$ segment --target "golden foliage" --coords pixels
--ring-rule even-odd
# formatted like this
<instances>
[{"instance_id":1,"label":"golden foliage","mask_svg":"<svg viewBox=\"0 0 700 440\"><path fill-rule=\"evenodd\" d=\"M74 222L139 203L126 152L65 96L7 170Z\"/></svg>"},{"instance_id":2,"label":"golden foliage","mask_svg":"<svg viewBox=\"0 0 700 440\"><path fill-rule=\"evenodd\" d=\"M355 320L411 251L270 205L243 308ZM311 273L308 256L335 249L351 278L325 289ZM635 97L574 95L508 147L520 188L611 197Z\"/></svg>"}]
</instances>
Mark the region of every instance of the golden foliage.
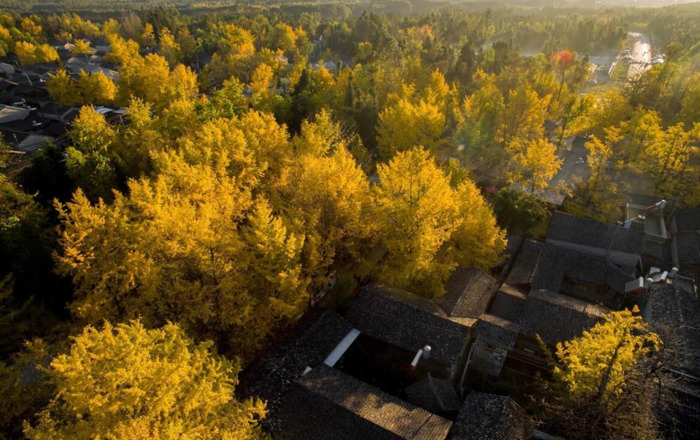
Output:
<instances>
[{"instance_id":1,"label":"golden foliage","mask_svg":"<svg viewBox=\"0 0 700 440\"><path fill-rule=\"evenodd\" d=\"M374 186L377 222L379 222L378 239L388 253L379 271L379 278L393 286L418 288L430 295L439 295L442 291L442 282L455 266L452 262L446 261L438 255L441 248L449 239L458 226L459 210L448 178L435 164L427 150L419 147L397 153L387 164L378 165L377 172L380 184Z\"/></svg>"},{"instance_id":2,"label":"golden foliage","mask_svg":"<svg viewBox=\"0 0 700 440\"><path fill-rule=\"evenodd\" d=\"M379 115L378 140L377 140L380 157L386 160L392 157L397 152L402 152L417 146L422 146L433 152L441 143L443 132L445 128L445 116L436 105L421 99L416 105L405 99L394 96L394 103L386 107Z\"/></svg>"},{"instance_id":3,"label":"golden foliage","mask_svg":"<svg viewBox=\"0 0 700 440\"><path fill-rule=\"evenodd\" d=\"M265 415L264 405L258 401L238 402L232 397L239 366L211 352L211 343L196 344L177 325L169 323L160 329L148 330L138 320L113 326L107 321L101 329L87 327L74 338L68 353L55 357L46 371L56 388L55 396L39 416L38 424L34 427L25 422L25 434L32 440L55 439L91 440L97 438L111 439L140 438L171 439L253 439L258 437L257 420Z\"/></svg>"},{"instance_id":4,"label":"golden foliage","mask_svg":"<svg viewBox=\"0 0 700 440\"><path fill-rule=\"evenodd\" d=\"M59 272L72 277L77 290L71 307L76 316L90 322L105 318L120 319L141 317L150 325L158 325L169 319L176 319L188 328L194 328L218 338L225 338L246 354L255 349L275 324L295 314L304 299L306 281L300 277L298 258L303 239L299 235L288 233L279 219L271 215L262 198L252 201L249 189L242 188L237 178L229 175L226 157L214 164L190 165L181 154L162 153L156 155L157 178L129 182L129 196L118 194L111 206L100 202L92 206L79 190L71 203L58 207L64 227L60 238L61 252L57 257ZM264 245L263 238L269 239L269 245Z\"/></svg>"}]
</instances>

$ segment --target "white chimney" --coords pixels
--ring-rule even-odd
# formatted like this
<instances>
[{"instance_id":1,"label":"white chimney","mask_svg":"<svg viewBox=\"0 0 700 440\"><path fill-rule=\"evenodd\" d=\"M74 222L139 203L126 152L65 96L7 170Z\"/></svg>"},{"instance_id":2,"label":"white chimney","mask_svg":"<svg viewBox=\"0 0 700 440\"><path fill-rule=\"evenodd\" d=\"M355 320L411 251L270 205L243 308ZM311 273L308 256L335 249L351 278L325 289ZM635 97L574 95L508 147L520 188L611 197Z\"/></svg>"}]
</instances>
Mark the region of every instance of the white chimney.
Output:
<instances>
[{"instance_id":1,"label":"white chimney","mask_svg":"<svg viewBox=\"0 0 700 440\"><path fill-rule=\"evenodd\" d=\"M411 371L415 371L416 368L419 360L423 354L423 349L419 349L417 352L410 365L410 369Z\"/></svg>"},{"instance_id":2,"label":"white chimney","mask_svg":"<svg viewBox=\"0 0 700 440\"><path fill-rule=\"evenodd\" d=\"M423 347L423 355L422 353L423 359L429 359L431 354L431 346L427 345Z\"/></svg>"}]
</instances>

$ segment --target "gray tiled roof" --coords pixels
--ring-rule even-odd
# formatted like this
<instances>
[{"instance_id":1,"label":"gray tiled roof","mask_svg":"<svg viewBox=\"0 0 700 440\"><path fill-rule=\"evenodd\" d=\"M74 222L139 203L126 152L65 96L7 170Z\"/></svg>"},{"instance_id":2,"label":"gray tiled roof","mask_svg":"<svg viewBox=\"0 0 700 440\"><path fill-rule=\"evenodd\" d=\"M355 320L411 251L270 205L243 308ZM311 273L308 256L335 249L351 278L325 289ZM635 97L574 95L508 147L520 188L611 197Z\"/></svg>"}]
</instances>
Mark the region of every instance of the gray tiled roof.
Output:
<instances>
[{"instance_id":1,"label":"gray tiled roof","mask_svg":"<svg viewBox=\"0 0 700 440\"><path fill-rule=\"evenodd\" d=\"M431 345L433 357L455 364L464 352L470 333L470 325L473 321L469 319L458 318L450 319L441 308L431 301L400 290L374 285L365 287L358 295L346 317L357 329L364 333L407 350L416 351L426 345Z\"/></svg>"},{"instance_id":2,"label":"gray tiled roof","mask_svg":"<svg viewBox=\"0 0 700 440\"><path fill-rule=\"evenodd\" d=\"M674 215L677 229L681 232L686 231L700 231L700 207L695 208L689 208L685 209L677 210Z\"/></svg>"},{"instance_id":3,"label":"gray tiled roof","mask_svg":"<svg viewBox=\"0 0 700 440\"><path fill-rule=\"evenodd\" d=\"M622 293L626 282L634 280L635 265L620 268L606 261L605 257L587 254L549 244L528 240L517 257L505 283L515 286L520 285L527 285L536 289L543 289L558 292L565 277L599 286L607 286L613 290Z\"/></svg>"},{"instance_id":4,"label":"gray tiled roof","mask_svg":"<svg viewBox=\"0 0 700 440\"><path fill-rule=\"evenodd\" d=\"M452 274L447 283L446 293L441 302L441 305L447 314L452 317L458 317L477 318L486 311L493 298L496 289L497 281L488 274L478 268L467 268L459 267Z\"/></svg>"},{"instance_id":5,"label":"gray tiled roof","mask_svg":"<svg viewBox=\"0 0 700 440\"><path fill-rule=\"evenodd\" d=\"M610 249L621 252L641 255L644 251L644 234L639 231L635 231L618 226L604 223L557 211L553 215L548 229L547 240L553 240L603 249Z\"/></svg>"},{"instance_id":6,"label":"gray tiled roof","mask_svg":"<svg viewBox=\"0 0 700 440\"><path fill-rule=\"evenodd\" d=\"M679 351L682 355L676 357L674 368L682 369L700 378L700 301L696 295L687 288L680 288L676 285L661 283L653 283L650 288L648 301L645 312L645 318L650 321L662 337L667 334L673 333L673 338L667 338Z\"/></svg>"},{"instance_id":7,"label":"gray tiled roof","mask_svg":"<svg viewBox=\"0 0 700 440\"><path fill-rule=\"evenodd\" d=\"M264 421L264 425L273 432L280 432L277 413L282 397L294 381L302 375L307 366L314 367L322 362L338 343L352 328L348 322L334 311L326 311L303 335L291 343L269 352L251 365L240 377L240 383L236 390L237 395L248 397L258 397L266 401L269 414Z\"/></svg>"},{"instance_id":8,"label":"gray tiled roof","mask_svg":"<svg viewBox=\"0 0 700 440\"><path fill-rule=\"evenodd\" d=\"M454 387L450 380L438 378L433 378L429 373L425 378L411 385L405 389L406 396L408 401L422 408L434 413L439 413L442 411L454 411L458 410L460 406L460 402Z\"/></svg>"},{"instance_id":9,"label":"gray tiled roof","mask_svg":"<svg viewBox=\"0 0 700 440\"><path fill-rule=\"evenodd\" d=\"M678 261L681 266L686 265L700 265L700 232L693 231L679 232L674 239L677 245L678 255Z\"/></svg>"},{"instance_id":10,"label":"gray tiled roof","mask_svg":"<svg viewBox=\"0 0 700 440\"><path fill-rule=\"evenodd\" d=\"M515 286L520 285L531 285L537 272L539 259L544 247L542 243L535 242L531 240L527 240L523 245L520 251L516 256L505 283Z\"/></svg>"},{"instance_id":11,"label":"gray tiled roof","mask_svg":"<svg viewBox=\"0 0 700 440\"><path fill-rule=\"evenodd\" d=\"M505 284L504 283L496 294L494 301L489 312L490 314L506 320L516 322L519 318L524 307L527 295Z\"/></svg>"},{"instance_id":12,"label":"gray tiled roof","mask_svg":"<svg viewBox=\"0 0 700 440\"><path fill-rule=\"evenodd\" d=\"M664 393L666 407L660 418L668 438L696 438L700 424L700 380L694 380L688 376L700 377L700 301L692 290L692 286L683 287L676 279L673 285L662 283L652 284L649 293L649 298L644 318L651 322L652 329L660 335L664 341L667 350L675 354L669 360L667 366L671 371L684 373L666 381L670 394Z\"/></svg>"},{"instance_id":13,"label":"gray tiled roof","mask_svg":"<svg viewBox=\"0 0 700 440\"><path fill-rule=\"evenodd\" d=\"M279 415L281 422L281 433L287 440L362 440L366 439L381 440L397 440L401 439L422 440L441 440L446 437L452 425L450 421L383 392L361 381L325 365L320 365L299 379L292 387L282 403Z\"/></svg>"},{"instance_id":14,"label":"gray tiled roof","mask_svg":"<svg viewBox=\"0 0 700 440\"><path fill-rule=\"evenodd\" d=\"M533 289L528 296L526 303L518 323L521 327L521 333L534 338L537 334L547 343L553 345L580 336L582 332L594 326L608 310L604 307L591 304L590 303L552 292Z\"/></svg>"},{"instance_id":15,"label":"gray tiled roof","mask_svg":"<svg viewBox=\"0 0 700 440\"><path fill-rule=\"evenodd\" d=\"M475 327L475 338L486 343L507 350L511 350L514 346L521 326L516 323L506 320L494 315L488 314L483 314L479 320Z\"/></svg>"},{"instance_id":16,"label":"gray tiled roof","mask_svg":"<svg viewBox=\"0 0 700 440\"><path fill-rule=\"evenodd\" d=\"M448 438L450 440L524 440L530 438L531 425L523 409L508 397L478 392L472 392L467 397L459 413Z\"/></svg>"}]
</instances>

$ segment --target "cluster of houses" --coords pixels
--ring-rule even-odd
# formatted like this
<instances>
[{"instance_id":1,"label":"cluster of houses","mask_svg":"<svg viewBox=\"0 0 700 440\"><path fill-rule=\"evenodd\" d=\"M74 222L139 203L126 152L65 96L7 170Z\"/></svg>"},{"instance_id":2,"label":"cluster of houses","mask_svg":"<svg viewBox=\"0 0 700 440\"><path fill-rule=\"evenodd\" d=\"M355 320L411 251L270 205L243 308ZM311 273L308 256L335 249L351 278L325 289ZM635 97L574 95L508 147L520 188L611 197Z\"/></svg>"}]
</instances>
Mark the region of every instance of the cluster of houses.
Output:
<instances>
[{"instance_id":1,"label":"cluster of houses","mask_svg":"<svg viewBox=\"0 0 700 440\"><path fill-rule=\"evenodd\" d=\"M667 368L675 380L666 385L673 396L661 419L664 428L679 438L693 438L700 423L700 357L697 349L700 338L700 304L694 279L698 272L700 253L700 209L676 210L666 203L628 206L628 213L638 213L634 219L617 227L555 211L545 241L522 240L497 279L477 268L458 268L447 283L445 297L430 300L392 287L373 284L363 286L353 300L338 309L312 309L283 343L265 354L243 373L237 391L242 397L257 396L267 401L269 413L263 424L276 437L287 439L428 439L433 440L550 438L536 427L512 396L489 393L477 385L484 380L523 383L549 368L537 336L550 347L578 336L599 322L608 311L638 306L653 328L664 336L671 329L678 354Z\"/></svg>"},{"instance_id":2,"label":"cluster of houses","mask_svg":"<svg viewBox=\"0 0 700 440\"><path fill-rule=\"evenodd\" d=\"M62 145L67 139L67 132L72 122L78 115L79 109L75 107L68 107L57 103L50 97L45 85L50 74L56 73L58 66L54 64L38 64L19 67L9 58L0 63L0 134L6 143L10 145L16 153L30 155L49 144ZM64 67L73 77L78 77L81 71L89 73L101 72L114 81L118 76L115 66L104 61L102 56L109 50L109 46L96 46L93 54L71 56L72 44L67 44L56 47ZM97 110L109 117L124 114L124 110L101 107Z\"/></svg>"}]
</instances>

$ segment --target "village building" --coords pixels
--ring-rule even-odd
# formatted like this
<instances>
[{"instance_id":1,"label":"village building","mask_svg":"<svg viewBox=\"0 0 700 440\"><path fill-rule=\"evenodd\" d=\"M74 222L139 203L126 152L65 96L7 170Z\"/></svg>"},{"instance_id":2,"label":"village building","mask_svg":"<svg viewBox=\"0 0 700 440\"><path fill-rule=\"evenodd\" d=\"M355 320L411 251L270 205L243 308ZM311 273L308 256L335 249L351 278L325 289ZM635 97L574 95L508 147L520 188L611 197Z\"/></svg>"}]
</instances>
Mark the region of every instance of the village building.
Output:
<instances>
[{"instance_id":1,"label":"village building","mask_svg":"<svg viewBox=\"0 0 700 440\"><path fill-rule=\"evenodd\" d=\"M507 396L468 392L462 386L473 329L478 320L469 316L484 313L495 295L496 280L478 269L462 269L451 280L448 295L441 301L426 299L401 290L378 285L364 286L344 317L332 310L327 311L301 336L262 357L242 375L238 391L242 396L255 395L267 401L269 413L263 423L268 430L287 439L427 439L434 440L500 438L491 435L503 432L503 439L530 439L531 427L523 410ZM482 400L491 403L480 407Z\"/></svg>"},{"instance_id":2,"label":"village building","mask_svg":"<svg viewBox=\"0 0 700 440\"><path fill-rule=\"evenodd\" d=\"M690 208L675 211L670 227L672 235L672 252L673 266L697 278L700 274L700 208Z\"/></svg>"},{"instance_id":3,"label":"village building","mask_svg":"<svg viewBox=\"0 0 700 440\"><path fill-rule=\"evenodd\" d=\"M665 345L664 349L669 355L665 356L667 364L663 368L667 378L659 383L657 409L662 432L668 438L696 438L700 424L700 343L700 301L697 294L697 285L693 279L677 275L671 279L651 284L649 291L649 300L644 310L644 317L651 325L651 329L660 335Z\"/></svg>"}]
</instances>

